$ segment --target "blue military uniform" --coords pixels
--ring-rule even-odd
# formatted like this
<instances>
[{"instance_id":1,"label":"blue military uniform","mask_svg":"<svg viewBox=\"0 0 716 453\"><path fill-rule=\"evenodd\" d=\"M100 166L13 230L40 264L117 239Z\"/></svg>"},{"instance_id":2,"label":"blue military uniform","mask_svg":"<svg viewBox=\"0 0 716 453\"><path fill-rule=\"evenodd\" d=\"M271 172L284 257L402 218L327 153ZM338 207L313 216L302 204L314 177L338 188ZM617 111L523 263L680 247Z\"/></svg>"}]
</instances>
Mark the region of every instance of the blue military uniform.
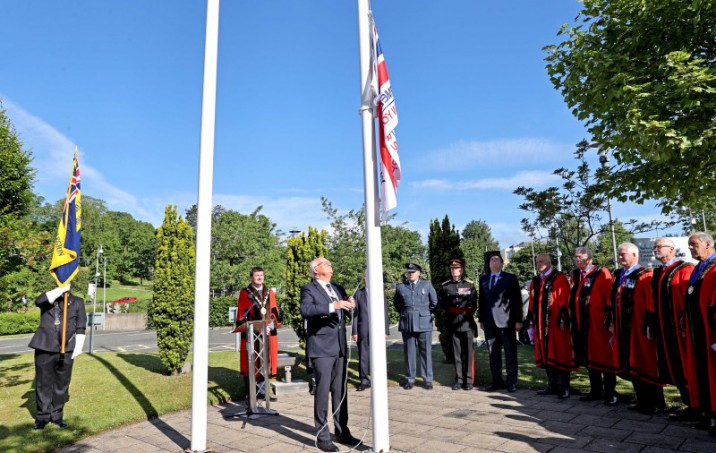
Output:
<instances>
[{"instance_id":1,"label":"blue military uniform","mask_svg":"<svg viewBox=\"0 0 716 453\"><path fill-rule=\"evenodd\" d=\"M405 363L406 389L411 388L416 379L416 366L415 362L416 342L419 349L420 357L420 370L427 389L432 387L433 376L431 350L433 323L433 312L437 304L437 294L431 283L419 278L414 284L406 278L403 282L397 285L394 300L394 306L400 314L399 323L399 330L403 336ZM407 272L418 271L422 269L417 264L408 263L406 267Z\"/></svg>"}]
</instances>

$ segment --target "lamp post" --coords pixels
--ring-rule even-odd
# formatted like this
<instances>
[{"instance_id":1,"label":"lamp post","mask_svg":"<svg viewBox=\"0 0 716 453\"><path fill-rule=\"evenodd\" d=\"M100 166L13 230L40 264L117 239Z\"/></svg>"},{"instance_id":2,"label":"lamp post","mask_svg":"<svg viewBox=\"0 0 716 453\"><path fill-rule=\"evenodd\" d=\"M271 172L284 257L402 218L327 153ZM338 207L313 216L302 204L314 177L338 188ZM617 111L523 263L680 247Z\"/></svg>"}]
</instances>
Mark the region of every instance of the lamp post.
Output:
<instances>
[{"instance_id":1,"label":"lamp post","mask_svg":"<svg viewBox=\"0 0 716 453\"><path fill-rule=\"evenodd\" d=\"M291 239L297 237L298 235L301 231L294 227L293 229L289 231Z\"/></svg>"},{"instance_id":2,"label":"lamp post","mask_svg":"<svg viewBox=\"0 0 716 453\"><path fill-rule=\"evenodd\" d=\"M559 244L558 229L557 223L555 219L555 238L556 246L557 266L557 270L561 272L562 271L561 258L562 253L561 252Z\"/></svg>"},{"instance_id":3,"label":"lamp post","mask_svg":"<svg viewBox=\"0 0 716 453\"><path fill-rule=\"evenodd\" d=\"M107 261L107 257L108 256L104 255L104 259L103 278L103 311L104 315L102 316L106 316L107 311L106 308L106 273ZM105 330L105 327L106 323L103 323L103 330Z\"/></svg>"},{"instance_id":4,"label":"lamp post","mask_svg":"<svg viewBox=\"0 0 716 453\"><path fill-rule=\"evenodd\" d=\"M607 195L606 197L608 209L610 231L613 250L614 269L618 269L617 252L617 248L616 241L614 224L612 212L612 207L610 197ZM608 150L600 147L598 153L600 163L603 169L608 172L610 168L609 163Z\"/></svg>"},{"instance_id":5,"label":"lamp post","mask_svg":"<svg viewBox=\"0 0 716 453\"><path fill-rule=\"evenodd\" d=\"M90 327L90 331L89 352L91 354L93 353L94 339L96 308L97 291L99 272L99 259L103 252L101 244L99 245L96 256L96 264L95 281L93 295L93 302L92 319Z\"/></svg>"}]
</instances>

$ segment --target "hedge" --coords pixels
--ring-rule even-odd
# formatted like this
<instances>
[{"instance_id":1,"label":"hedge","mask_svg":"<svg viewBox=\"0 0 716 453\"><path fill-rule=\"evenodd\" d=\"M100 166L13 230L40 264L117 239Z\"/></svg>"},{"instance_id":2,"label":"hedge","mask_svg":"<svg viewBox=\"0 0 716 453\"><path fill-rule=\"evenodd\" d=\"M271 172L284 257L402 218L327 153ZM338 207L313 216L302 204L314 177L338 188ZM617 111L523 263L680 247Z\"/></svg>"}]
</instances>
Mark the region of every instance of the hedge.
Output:
<instances>
[{"instance_id":1,"label":"hedge","mask_svg":"<svg viewBox=\"0 0 716 453\"><path fill-rule=\"evenodd\" d=\"M223 296L221 297L215 297L210 299L209 324L210 327L224 327L231 324L228 320L229 307L237 307L237 297L231 296Z\"/></svg>"},{"instance_id":2,"label":"hedge","mask_svg":"<svg viewBox=\"0 0 716 453\"><path fill-rule=\"evenodd\" d=\"M40 311L35 310L23 313L11 312L0 313L0 335L8 335L32 333L36 331L40 323Z\"/></svg>"}]
</instances>

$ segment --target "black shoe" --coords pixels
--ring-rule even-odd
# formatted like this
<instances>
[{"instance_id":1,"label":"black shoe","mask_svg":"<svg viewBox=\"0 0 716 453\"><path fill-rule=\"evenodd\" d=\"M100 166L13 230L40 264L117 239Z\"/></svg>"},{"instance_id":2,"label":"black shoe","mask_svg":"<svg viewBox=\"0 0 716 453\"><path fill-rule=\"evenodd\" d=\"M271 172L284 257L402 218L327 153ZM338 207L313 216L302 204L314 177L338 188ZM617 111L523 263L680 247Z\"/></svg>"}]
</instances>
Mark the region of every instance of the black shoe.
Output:
<instances>
[{"instance_id":1,"label":"black shoe","mask_svg":"<svg viewBox=\"0 0 716 453\"><path fill-rule=\"evenodd\" d=\"M627 408L628 410L633 411L642 411L646 409L646 407L641 404L637 402L638 403L630 404Z\"/></svg>"},{"instance_id":2,"label":"black shoe","mask_svg":"<svg viewBox=\"0 0 716 453\"><path fill-rule=\"evenodd\" d=\"M354 437L350 434L346 434L339 437L337 437L337 442L346 445L353 447L354 447L362 443L362 441L361 440Z\"/></svg>"},{"instance_id":3,"label":"black shoe","mask_svg":"<svg viewBox=\"0 0 716 453\"><path fill-rule=\"evenodd\" d=\"M509 393L513 393L517 391L517 386L515 384L511 384L507 386L507 390Z\"/></svg>"},{"instance_id":4,"label":"black shoe","mask_svg":"<svg viewBox=\"0 0 716 453\"><path fill-rule=\"evenodd\" d=\"M317 448L322 451L327 452L338 452L340 451L338 447L332 442L330 440L326 441L319 441L321 440L317 441Z\"/></svg>"},{"instance_id":5,"label":"black shoe","mask_svg":"<svg viewBox=\"0 0 716 453\"><path fill-rule=\"evenodd\" d=\"M468 390L473 390L473 385L471 384L467 384L462 387L465 390L470 391Z\"/></svg>"},{"instance_id":6,"label":"black shoe","mask_svg":"<svg viewBox=\"0 0 716 453\"><path fill-rule=\"evenodd\" d=\"M498 390L506 388L505 387L505 385L501 383L496 384L494 383L484 388L485 391L490 392Z\"/></svg>"},{"instance_id":7,"label":"black shoe","mask_svg":"<svg viewBox=\"0 0 716 453\"><path fill-rule=\"evenodd\" d=\"M363 391L369 386L365 386L367 385L361 383L361 384L358 385L356 389L358 391Z\"/></svg>"},{"instance_id":8,"label":"black shoe","mask_svg":"<svg viewBox=\"0 0 716 453\"><path fill-rule=\"evenodd\" d=\"M463 388L463 385L457 382L453 384L452 389L454 391L461 390L459 389Z\"/></svg>"},{"instance_id":9,"label":"black shoe","mask_svg":"<svg viewBox=\"0 0 716 453\"><path fill-rule=\"evenodd\" d=\"M403 387L405 390L409 390L413 388L413 383L406 381L403 386Z\"/></svg>"},{"instance_id":10,"label":"black shoe","mask_svg":"<svg viewBox=\"0 0 716 453\"><path fill-rule=\"evenodd\" d=\"M696 429L712 431L712 430L716 429L716 419L714 419L706 417L707 418L701 418L701 419L695 426Z\"/></svg>"},{"instance_id":11,"label":"black shoe","mask_svg":"<svg viewBox=\"0 0 716 453\"><path fill-rule=\"evenodd\" d=\"M604 401L604 405L613 407L618 405L619 403L618 397L615 395L607 397L606 397Z\"/></svg>"},{"instance_id":12,"label":"black shoe","mask_svg":"<svg viewBox=\"0 0 716 453\"><path fill-rule=\"evenodd\" d=\"M565 389L558 394L558 398L561 399L568 399L570 395L570 389L568 388L566 389Z\"/></svg>"},{"instance_id":13,"label":"black shoe","mask_svg":"<svg viewBox=\"0 0 716 453\"><path fill-rule=\"evenodd\" d=\"M48 423L49 422L45 421L36 420L34 425L34 429L37 430L41 430L45 428L45 427Z\"/></svg>"},{"instance_id":14,"label":"black shoe","mask_svg":"<svg viewBox=\"0 0 716 453\"><path fill-rule=\"evenodd\" d=\"M603 395L598 393L593 393L591 392L581 397L580 396L579 401L585 402L589 402L601 400L603 399Z\"/></svg>"},{"instance_id":15,"label":"black shoe","mask_svg":"<svg viewBox=\"0 0 716 453\"><path fill-rule=\"evenodd\" d=\"M67 424L64 420L60 420L58 421L52 421L52 423L56 424L59 428L63 428L61 429L67 428L68 425Z\"/></svg>"},{"instance_id":16,"label":"black shoe","mask_svg":"<svg viewBox=\"0 0 716 453\"><path fill-rule=\"evenodd\" d=\"M553 389L548 387L542 390L537 391L536 394L541 396L552 395L556 394L557 392Z\"/></svg>"},{"instance_id":17,"label":"black shoe","mask_svg":"<svg viewBox=\"0 0 716 453\"><path fill-rule=\"evenodd\" d=\"M424 389L427 390L433 390L433 384L432 382L428 382L424 384Z\"/></svg>"}]
</instances>

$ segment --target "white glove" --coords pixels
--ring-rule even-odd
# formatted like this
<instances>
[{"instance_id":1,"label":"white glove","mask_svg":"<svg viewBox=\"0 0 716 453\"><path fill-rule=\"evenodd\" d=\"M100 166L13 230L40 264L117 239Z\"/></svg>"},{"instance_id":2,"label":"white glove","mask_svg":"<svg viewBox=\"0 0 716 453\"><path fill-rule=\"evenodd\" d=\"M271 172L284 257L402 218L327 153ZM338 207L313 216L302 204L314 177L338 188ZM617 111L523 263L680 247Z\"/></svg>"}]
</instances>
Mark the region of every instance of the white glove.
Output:
<instances>
[{"instance_id":1,"label":"white glove","mask_svg":"<svg viewBox=\"0 0 716 453\"><path fill-rule=\"evenodd\" d=\"M84 334L77 334L76 336L75 347L74 349L71 357L73 360L80 355L84 351L82 351L86 335Z\"/></svg>"},{"instance_id":2,"label":"white glove","mask_svg":"<svg viewBox=\"0 0 716 453\"><path fill-rule=\"evenodd\" d=\"M64 285L66 286L56 288L45 293L47 300L51 303L58 299L61 295L70 290L70 284Z\"/></svg>"}]
</instances>

